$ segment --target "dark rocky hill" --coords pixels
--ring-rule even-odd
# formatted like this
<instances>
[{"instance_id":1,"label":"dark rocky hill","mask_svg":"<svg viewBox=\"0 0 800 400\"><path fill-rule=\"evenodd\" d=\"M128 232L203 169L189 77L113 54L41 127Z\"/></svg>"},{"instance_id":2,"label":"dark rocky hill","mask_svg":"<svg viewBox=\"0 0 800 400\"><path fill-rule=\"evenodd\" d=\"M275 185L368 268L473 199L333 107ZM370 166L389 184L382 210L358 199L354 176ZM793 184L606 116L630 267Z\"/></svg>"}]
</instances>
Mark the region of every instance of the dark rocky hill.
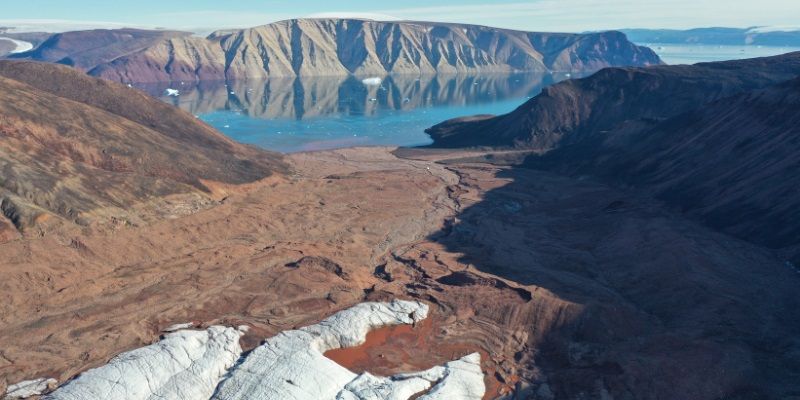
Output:
<instances>
[{"instance_id":1,"label":"dark rocky hill","mask_svg":"<svg viewBox=\"0 0 800 400\"><path fill-rule=\"evenodd\" d=\"M648 68L610 68L584 79L568 81L551 87L510 114L497 117L471 117L445 122L428 130L438 147L481 146L529 149L539 154L528 157L526 164L531 167L557 171L568 175L589 177L645 192L663 201L671 207L713 227L749 241L774 248L792 247L800 244L800 226L791 222L800 217L800 197L796 196L800 173L800 131L797 123L800 119L800 81L794 78L800 75L800 52L775 57L684 66L660 66Z\"/></svg>"}]
</instances>

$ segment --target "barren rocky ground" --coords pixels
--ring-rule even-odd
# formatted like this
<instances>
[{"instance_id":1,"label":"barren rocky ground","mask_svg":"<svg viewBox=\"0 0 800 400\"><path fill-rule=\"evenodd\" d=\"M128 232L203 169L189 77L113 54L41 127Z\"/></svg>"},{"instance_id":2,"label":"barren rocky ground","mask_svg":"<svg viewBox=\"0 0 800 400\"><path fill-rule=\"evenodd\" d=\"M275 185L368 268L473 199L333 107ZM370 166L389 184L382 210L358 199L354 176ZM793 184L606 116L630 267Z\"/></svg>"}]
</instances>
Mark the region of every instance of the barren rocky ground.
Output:
<instances>
[{"instance_id":1,"label":"barren rocky ground","mask_svg":"<svg viewBox=\"0 0 800 400\"><path fill-rule=\"evenodd\" d=\"M417 299L432 305L429 321L408 331L387 334L359 353L340 358L348 368L384 374L432 367L476 351L481 352L489 399L508 394L516 387L519 395L553 398L790 398L797 393L799 302L793 291L800 277L772 252L714 232L664 211L657 204L604 186L531 170L457 161L475 154L458 151L402 151L399 157L386 147L288 155L292 173L237 187L218 205L176 218L113 231L65 224L41 238L13 241L0 245L3 302L0 309L0 385L46 376L63 382L121 352L155 342L167 326L192 321L197 325L251 325L241 344L249 350L277 332L310 324L364 300Z\"/></svg>"}]
</instances>

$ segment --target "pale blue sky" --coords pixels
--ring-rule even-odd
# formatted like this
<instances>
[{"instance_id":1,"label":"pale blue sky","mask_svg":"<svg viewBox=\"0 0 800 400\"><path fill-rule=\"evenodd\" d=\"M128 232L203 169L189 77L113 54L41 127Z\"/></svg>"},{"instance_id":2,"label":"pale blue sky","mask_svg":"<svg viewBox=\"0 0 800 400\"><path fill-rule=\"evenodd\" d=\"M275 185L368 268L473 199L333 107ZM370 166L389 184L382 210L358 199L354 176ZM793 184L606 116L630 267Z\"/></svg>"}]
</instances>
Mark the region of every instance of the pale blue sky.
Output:
<instances>
[{"instance_id":1,"label":"pale blue sky","mask_svg":"<svg viewBox=\"0 0 800 400\"><path fill-rule=\"evenodd\" d=\"M377 14L379 18L389 18L473 23L526 30L553 31L581 31L636 27L659 28L686 28L706 26L795 26L800 24L800 0L530 0L526 1L502 0L493 1L477 0L405 0L401 1L361 0L337 1L321 0L94 0L4 0L1 6L0 25L33 26L47 24L64 28L87 26L111 26L115 24L145 27L162 27L194 30L255 26L283 19L321 15Z\"/></svg>"}]
</instances>

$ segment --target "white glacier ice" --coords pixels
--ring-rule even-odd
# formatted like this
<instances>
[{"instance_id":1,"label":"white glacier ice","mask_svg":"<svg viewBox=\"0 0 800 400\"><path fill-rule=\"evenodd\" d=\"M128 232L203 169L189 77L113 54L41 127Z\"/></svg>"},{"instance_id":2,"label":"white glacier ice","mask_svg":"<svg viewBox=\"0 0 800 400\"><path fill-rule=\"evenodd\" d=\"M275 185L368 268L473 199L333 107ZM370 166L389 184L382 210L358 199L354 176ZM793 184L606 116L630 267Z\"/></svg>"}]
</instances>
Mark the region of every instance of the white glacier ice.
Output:
<instances>
[{"instance_id":1,"label":"white glacier ice","mask_svg":"<svg viewBox=\"0 0 800 400\"><path fill-rule=\"evenodd\" d=\"M152 345L121 354L104 366L85 372L45 397L45 400L143 399L152 400L240 400L406 400L422 393L420 399L437 400L480 400L485 389L478 353L420 372L381 377L366 373L358 375L324 356L325 351L364 344L368 331L385 326L416 323L428 317L429 307L421 302L396 300L389 303L363 303L339 312L316 324L295 330L285 331L267 340L243 358L239 340L246 330L214 326L202 331L182 330L168 334L160 341ZM169 327L179 329L186 324Z\"/></svg>"},{"instance_id":2,"label":"white glacier ice","mask_svg":"<svg viewBox=\"0 0 800 400\"><path fill-rule=\"evenodd\" d=\"M427 317L428 306L423 303L396 300L390 303L361 303L349 309L339 312L317 324L297 330L284 332L268 340L249 354L242 364L233 370L230 377L223 382L213 398L217 400L250 399L276 400L293 399L335 399L338 393L350 382L356 379L357 375L324 356L324 352L333 349L357 346L364 342L369 331L383 326L414 323Z\"/></svg>"},{"instance_id":3,"label":"white glacier ice","mask_svg":"<svg viewBox=\"0 0 800 400\"><path fill-rule=\"evenodd\" d=\"M57 380L50 378L42 378L20 382L16 384L8 386L6 394L3 398L5 400L23 399L41 394L47 391L52 386L57 385Z\"/></svg>"},{"instance_id":4,"label":"white glacier ice","mask_svg":"<svg viewBox=\"0 0 800 400\"><path fill-rule=\"evenodd\" d=\"M217 326L213 326L204 331L194 331L186 330L168 334L160 341L152 345L120 354L104 366L87 371L44 398L48 400L75 400L106 399L146 400L161 399L206 399L210 398L221 379L239 358L242 351L239 342L242 333L236 329Z\"/></svg>"},{"instance_id":5,"label":"white glacier ice","mask_svg":"<svg viewBox=\"0 0 800 400\"><path fill-rule=\"evenodd\" d=\"M6 37L0 37L0 40L10 41L16 46L15 49L10 52L10 54L22 53L33 49L34 47L32 43L18 40Z\"/></svg>"}]
</instances>

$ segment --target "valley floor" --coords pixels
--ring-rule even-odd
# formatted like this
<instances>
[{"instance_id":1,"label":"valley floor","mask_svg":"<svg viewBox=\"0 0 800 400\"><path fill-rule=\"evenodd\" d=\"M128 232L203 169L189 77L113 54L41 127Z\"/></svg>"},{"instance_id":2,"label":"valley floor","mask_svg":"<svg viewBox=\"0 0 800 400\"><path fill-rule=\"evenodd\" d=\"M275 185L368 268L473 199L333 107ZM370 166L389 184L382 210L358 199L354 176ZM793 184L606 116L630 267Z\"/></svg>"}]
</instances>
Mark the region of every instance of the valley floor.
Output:
<instances>
[{"instance_id":1,"label":"valley floor","mask_svg":"<svg viewBox=\"0 0 800 400\"><path fill-rule=\"evenodd\" d=\"M0 291L5 295L0 310L0 387L33 378L52 377L63 382L121 352L152 343L171 325L192 321L198 325L250 326L241 344L248 351L278 332L310 324L360 302L411 298L431 305L430 321L414 329L424 330L426 340L392 339L372 354L371 373L384 375L425 369L480 351L489 399L518 390L543 398L635 398L648 399L775 398L800 391L797 361L800 357L800 303L794 293L800 277L770 251L716 233L663 210L658 204L597 184L530 170L470 161L471 152L415 150L396 153L390 148L363 148L290 155L294 174L232 189L219 205L188 215L133 228L99 229L65 227L37 239L19 240L0 245Z\"/></svg>"}]
</instances>

